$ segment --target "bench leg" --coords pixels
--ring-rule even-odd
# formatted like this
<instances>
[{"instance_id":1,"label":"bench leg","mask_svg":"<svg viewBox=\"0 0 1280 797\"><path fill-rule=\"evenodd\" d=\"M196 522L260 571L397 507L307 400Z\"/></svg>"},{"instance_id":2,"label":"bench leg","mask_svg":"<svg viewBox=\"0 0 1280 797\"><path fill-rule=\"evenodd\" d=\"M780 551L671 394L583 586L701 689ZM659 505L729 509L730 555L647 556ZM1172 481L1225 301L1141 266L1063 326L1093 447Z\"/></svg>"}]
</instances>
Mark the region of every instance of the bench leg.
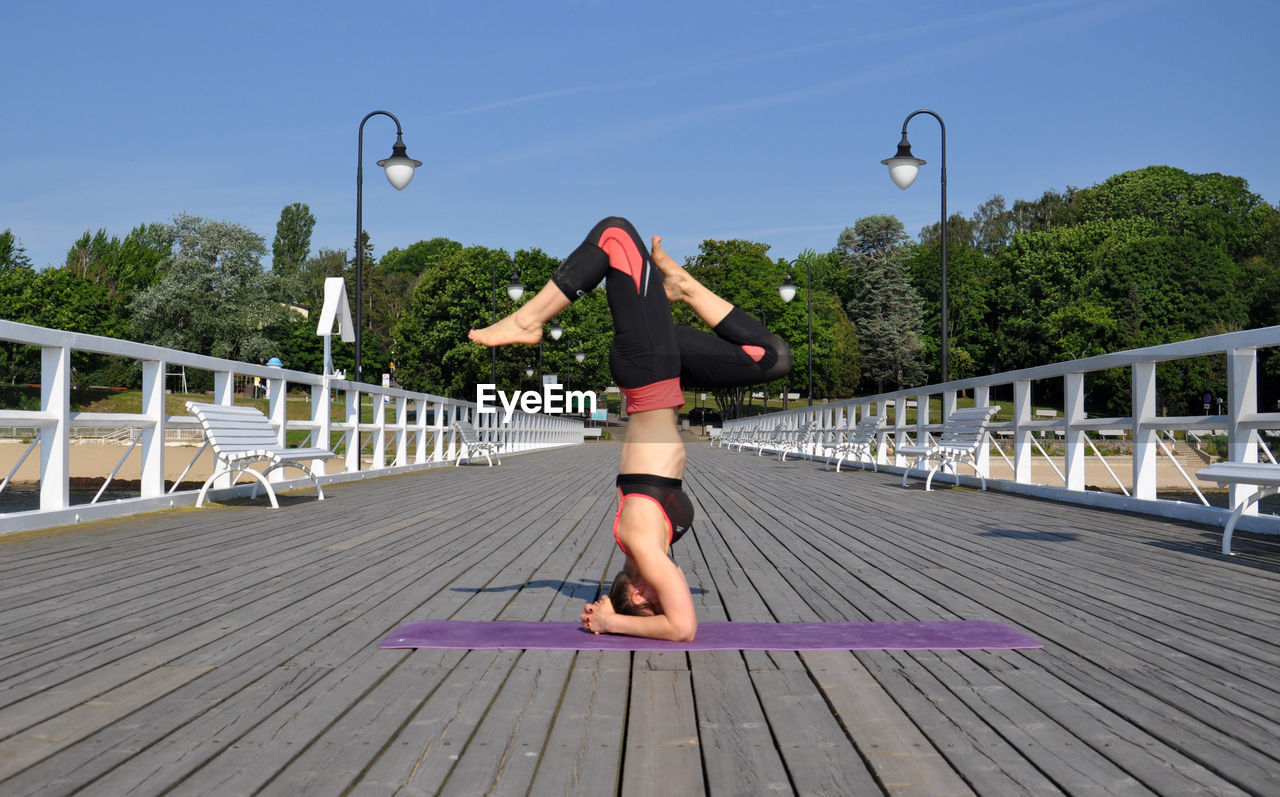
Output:
<instances>
[{"instance_id":1,"label":"bench leg","mask_svg":"<svg viewBox=\"0 0 1280 797\"><path fill-rule=\"evenodd\" d=\"M272 465L263 471L264 476L278 468L282 470L291 467L302 471L312 482L317 492L317 500L324 500L324 496L322 488L317 479L309 468L299 462L279 462ZM256 496L256 487L255 489L255 498Z\"/></svg>"},{"instance_id":2,"label":"bench leg","mask_svg":"<svg viewBox=\"0 0 1280 797\"><path fill-rule=\"evenodd\" d=\"M254 477L265 489L271 504L273 508L280 508L274 490L267 479L264 474L257 471L251 468L244 468L241 472L247 473ZM256 485L255 490L253 497L256 497Z\"/></svg>"},{"instance_id":3,"label":"bench leg","mask_svg":"<svg viewBox=\"0 0 1280 797\"><path fill-rule=\"evenodd\" d=\"M1228 556L1236 555L1231 550L1231 543L1235 527L1246 509L1251 505L1267 497L1280 493L1280 487L1268 487L1259 491L1236 507L1230 516L1224 528L1221 550L1223 555Z\"/></svg>"}]
</instances>

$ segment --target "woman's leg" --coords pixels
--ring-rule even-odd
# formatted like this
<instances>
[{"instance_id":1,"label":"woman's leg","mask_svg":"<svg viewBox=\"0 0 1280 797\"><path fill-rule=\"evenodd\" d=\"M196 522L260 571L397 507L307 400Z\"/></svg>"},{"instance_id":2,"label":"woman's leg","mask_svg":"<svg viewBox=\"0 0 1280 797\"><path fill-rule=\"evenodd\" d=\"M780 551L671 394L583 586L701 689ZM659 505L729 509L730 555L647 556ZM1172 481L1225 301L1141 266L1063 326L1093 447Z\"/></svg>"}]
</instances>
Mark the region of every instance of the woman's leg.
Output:
<instances>
[{"instance_id":1,"label":"woman's leg","mask_svg":"<svg viewBox=\"0 0 1280 797\"><path fill-rule=\"evenodd\" d=\"M541 325L604 280L615 331L609 359L614 380L628 399L628 413L683 406L683 395L679 386L680 352L662 279L638 233L627 220L612 216L599 222L559 268L534 299L494 325L468 333L471 340L491 346L513 343L537 343L541 338Z\"/></svg>"},{"instance_id":2,"label":"woman's leg","mask_svg":"<svg viewBox=\"0 0 1280 797\"><path fill-rule=\"evenodd\" d=\"M676 327L676 333L680 352L682 382L689 387L738 387L772 381L785 375L791 368L790 346L755 319L703 285L664 252L659 236L653 236L653 261L662 273L667 296L672 301L683 301L714 331L714 335L687 327Z\"/></svg>"}]
</instances>

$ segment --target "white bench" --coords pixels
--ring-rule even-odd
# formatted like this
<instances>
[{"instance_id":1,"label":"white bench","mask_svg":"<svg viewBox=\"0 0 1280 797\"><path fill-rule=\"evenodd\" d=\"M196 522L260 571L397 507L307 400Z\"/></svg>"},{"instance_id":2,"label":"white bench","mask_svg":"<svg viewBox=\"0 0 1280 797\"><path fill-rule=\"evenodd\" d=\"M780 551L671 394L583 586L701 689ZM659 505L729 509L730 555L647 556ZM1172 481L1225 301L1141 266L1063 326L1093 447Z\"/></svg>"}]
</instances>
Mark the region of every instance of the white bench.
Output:
<instances>
[{"instance_id":1,"label":"white bench","mask_svg":"<svg viewBox=\"0 0 1280 797\"><path fill-rule=\"evenodd\" d=\"M221 476L230 475L233 486L242 474L252 475L265 489L273 508L279 507L275 492L266 476L274 470L290 467L303 471L316 487L318 501L324 499L322 488L312 471L302 462L332 458L334 453L324 448L288 448L280 444L277 431L257 408L190 402L185 403L189 412L196 417L213 451L216 462L214 473L202 485L196 506L201 507L214 480ZM268 463L268 467L260 472L248 466L262 462ZM256 498L257 488L255 483L252 497Z\"/></svg>"},{"instance_id":2,"label":"white bench","mask_svg":"<svg viewBox=\"0 0 1280 797\"><path fill-rule=\"evenodd\" d=\"M455 462L455 467L459 466L462 458L472 459L478 454L482 454L491 468L495 457L501 465L499 454L500 445L494 442L480 439L477 428L471 423L466 421L455 421L452 426L459 432L462 444Z\"/></svg>"},{"instance_id":3,"label":"white bench","mask_svg":"<svg viewBox=\"0 0 1280 797\"><path fill-rule=\"evenodd\" d=\"M775 437L772 447L778 449L780 460L785 462L788 454L794 454L801 457L805 452L805 448L813 441L815 433L815 422L807 422L798 428L792 429L775 430Z\"/></svg>"},{"instance_id":4,"label":"white bench","mask_svg":"<svg viewBox=\"0 0 1280 797\"><path fill-rule=\"evenodd\" d=\"M864 417L851 429L845 432L846 437L835 444L835 451L838 455L835 467L836 473L840 471L841 464L847 458L851 461L856 460L860 462L868 460L873 464L873 470L879 472L874 450L879 435L886 425L885 415L870 415ZM829 461L826 468L830 467Z\"/></svg>"},{"instance_id":5,"label":"white bench","mask_svg":"<svg viewBox=\"0 0 1280 797\"><path fill-rule=\"evenodd\" d=\"M986 490L986 480L977 463L977 458L987 440L989 419L1000 409L999 405L955 410L945 421L942 435L935 444L902 445L896 452L907 457L915 457L915 461L905 469L903 476L903 486L907 486L907 480L912 470L917 469L930 460L936 463L929 469L925 487L926 491L930 490L933 477L939 469L950 468L959 484L958 464L962 462L969 464L981 480L982 490Z\"/></svg>"},{"instance_id":6,"label":"white bench","mask_svg":"<svg viewBox=\"0 0 1280 797\"><path fill-rule=\"evenodd\" d=\"M1234 529L1246 509L1264 498L1280 493L1280 464L1223 462L1214 464L1197 472L1197 476L1200 480L1217 482L1220 486L1235 484L1248 484L1257 485L1260 489L1248 498L1236 506L1225 524L1222 542L1222 553L1229 556Z\"/></svg>"}]
</instances>

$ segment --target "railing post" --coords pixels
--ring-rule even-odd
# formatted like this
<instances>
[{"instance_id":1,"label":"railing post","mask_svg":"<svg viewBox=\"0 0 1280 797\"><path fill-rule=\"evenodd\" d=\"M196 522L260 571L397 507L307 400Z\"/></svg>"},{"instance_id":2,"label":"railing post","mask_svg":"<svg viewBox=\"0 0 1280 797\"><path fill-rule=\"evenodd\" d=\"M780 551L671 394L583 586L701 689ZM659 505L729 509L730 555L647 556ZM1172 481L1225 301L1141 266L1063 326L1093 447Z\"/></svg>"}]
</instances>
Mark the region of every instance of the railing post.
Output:
<instances>
[{"instance_id":1,"label":"railing post","mask_svg":"<svg viewBox=\"0 0 1280 797\"><path fill-rule=\"evenodd\" d=\"M361 457L360 430L360 410L361 394L359 390L349 388L344 391L345 415L345 423L348 429L347 438L346 465L346 472L351 473L360 470Z\"/></svg>"},{"instance_id":2,"label":"railing post","mask_svg":"<svg viewBox=\"0 0 1280 797\"><path fill-rule=\"evenodd\" d=\"M64 346L42 346L41 353L41 411L55 415L54 425L41 427L39 432L41 459L40 510L64 509L70 506L69 481L70 347Z\"/></svg>"},{"instance_id":3,"label":"railing post","mask_svg":"<svg viewBox=\"0 0 1280 797\"><path fill-rule=\"evenodd\" d=\"M373 419L375 426L373 446L373 461L370 469L376 470L385 467L386 459L387 437L386 422L387 396L381 393L372 394Z\"/></svg>"},{"instance_id":4,"label":"railing post","mask_svg":"<svg viewBox=\"0 0 1280 797\"><path fill-rule=\"evenodd\" d=\"M141 429L140 455L141 459L140 496L144 498L162 496L165 492L164 476L165 426L166 415L165 396L165 375L166 365L164 361L147 360L142 362L142 413L150 418L152 425Z\"/></svg>"},{"instance_id":5,"label":"railing post","mask_svg":"<svg viewBox=\"0 0 1280 797\"><path fill-rule=\"evenodd\" d=\"M230 406L234 405L235 383L235 373L228 371L214 371L214 386L212 402L222 406ZM211 486L215 489L228 488L232 486L232 476L228 473L224 473L215 480Z\"/></svg>"},{"instance_id":6,"label":"railing post","mask_svg":"<svg viewBox=\"0 0 1280 797\"><path fill-rule=\"evenodd\" d=\"M429 403L421 399L413 399L414 413L414 425L416 429L415 444L413 454L413 463L421 464L426 462L426 447L428 435L426 420L426 414Z\"/></svg>"},{"instance_id":7,"label":"railing post","mask_svg":"<svg viewBox=\"0 0 1280 797\"><path fill-rule=\"evenodd\" d=\"M1064 411L1066 427L1064 437L1065 454L1064 467L1065 485L1068 490L1084 491L1086 486L1086 462L1087 450L1086 431L1079 426L1085 421L1084 398L1084 373L1074 372L1064 375Z\"/></svg>"},{"instance_id":8,"label":"railing post","mask_svg":"<svg viewBox=\"0 0 1280 797\"><path fill-rule=\"evenodd\" d=\"M283 378L268 377L267 381L268 401L268 414L270 421L275 429L278 444L283 447L286 443L287 423L287 380ZM268 476L269 480L275 482L284 481L286 477L284 468L273 470Z\"/></svg>"},{"instance_id":9,"label":"railing post","mask_svg":"<svg viewBox=\"0 0 1280 797\"><path fill-rule=\"evenodd\" d=\"M940 400L940 419L944 422L957 409L957 391L953 389L943 391Z\"/></svg>"},{"instance_id":10,"label":"railing post","mask_svg":"<svg viewBox=\"0 0 1280 797\"><path fill-rule=\"evenodd\" d=\"M234 402L234 373L227 371L216 371L214 374L214 387L212 399L212 403L224 406L231 406Z\"/></svg>"},{"instance_id":11,"label":"railing post","mask_svg":"<svg viewBox=\"0 0 1280 797\"><path fill-rule=\"evenodd\" d=\"M1032 430L1027 426L1032 416L1031 404L1033 399L1030 380L1016 380L1014 384L1014 409L1013 418L1015 426L1014 443L1014 480L1024 485L1032 482Z\"/></svg>"},{"instance_id":12,"label":"railing post","mask_svg":"<svg viewBox=\"0 0 1280 797\"><path fill-rule=\"evenodd\" d=\"M433 416L432 451L431 455L432 461L440 462L445 460L447 443L445 431L449 422L445 416L449 411L449 406L447 402L438 402L433 404Z\"/></svg>"},{"instance_id":13,"label":"railing post","mask_svg":"<svg viewBox=\"0 0 1280 797\"><path fill-rule=\"evenodd\" d=\"M1228 436L1229 458L1231 462L1254 463L1258 461L1257 443L1259 438L1256 430L1242 426L1240 421L1257 413L1257 349L1230 349L1228 353ZM1257 490L1256 486L1247 484L1231 484L1229 496L1231 505L1235 506L1251 497ZM1256 501L1245 510L1245 514L1258 514Z\"/></svg>"},{"instance_id":14,"label":"railing post","mask_svg":"<svg viewBox=\"0 0 1280 797\"><path fill-rule=\"evenodd\" d=\"M395 450L394 465L401 466L408 464L407 438L407 413L408 403L407 399L402 397L396 397L395 426Z\"/></svg>"},{"instance_id":15,"label":"railing post","mask_svg":"<svg viewBox=\"0 0 1280 797\"><path fill-rule=\"evenodd\" d=\"M330 377L326 374L320 384L312 386L311 391L312 402L311 419L313 426L313 445L318 448L330 449L332 428L330 413L331 394L329 381ZM326 475L326 460L312 460L310 468L316 476Z\"/></svg>"},{"instance_id":16,"label":"railing post","mask_svg":"<svg viewBox=\"0 0 1280 797\"><path fill-rule=\"evenodd\" d=\"M1133 490L1134 497L1141 499L1154 499L1157 495L1158 473L1158 451L1156 443L1158 431L1154 426L1146 426L1155 422L1157 402L1156 387L1156 364L1152 362L1140 362L1132 364L1132 392Z\"/></svg>"},{"instance_id":17,"label":"railing post","mask_svg":"<svg viewBox=\"0 0 1280 797\"><path fill-rule=\"evenodd\" d=\"M907 462L906 458L897 453L905 443L907 425L906 402L905 396L899 396L885 403L892 403L894 407L894 422L893 426L894 432L894 464L898 466L905 466ZM923 441L917 440L918 444L923 444Z\"/></svg>"},{"instance_id":18,"label":"railing post","mask_svg":"<svg viewBox=\"0 0 1280 797\"><path fill-rule=\"evenodd\" d=\"M979 472L990 478L991 438L989 434L986 442L981 447L978 453L977 461ZM984 385L974 388L974 407L983 407L990 406L990 390L989 386Z\"/></svg>"}]
</instances>

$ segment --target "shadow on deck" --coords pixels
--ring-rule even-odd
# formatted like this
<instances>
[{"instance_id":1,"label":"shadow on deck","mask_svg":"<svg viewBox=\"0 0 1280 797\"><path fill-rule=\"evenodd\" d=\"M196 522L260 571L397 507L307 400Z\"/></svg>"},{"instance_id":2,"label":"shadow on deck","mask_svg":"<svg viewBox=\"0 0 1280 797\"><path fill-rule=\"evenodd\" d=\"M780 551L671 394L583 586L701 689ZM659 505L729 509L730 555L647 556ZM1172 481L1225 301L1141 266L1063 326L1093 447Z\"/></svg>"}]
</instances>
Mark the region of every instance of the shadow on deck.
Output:
<instances>
[{"instance_id":1,"label":"shadow on deck","mask_svg":"<svg viewBox=\"0 0 1280 797\"><path fill-rule=\"evenodd\" d=\"M1240 534L1232 561L1217 555L1216 529L968 489L901 489L900 477L691 446L686 483L698 506L695 532L675 548L704 620L785 621L996 619L1043 640L1043 650L984 652L662 653L378 650L376 643L403 621L418 619L573 620L621 563L611 533L616 442L512 458L499 467L444 469L330 487L322 504L301 490L272 511L261 501L169 512L0 539L0 794L201 794L429 794L799 793L808 794L1280 794L1280 552L1275 539Z\"/></svg>"}]
</instances>

